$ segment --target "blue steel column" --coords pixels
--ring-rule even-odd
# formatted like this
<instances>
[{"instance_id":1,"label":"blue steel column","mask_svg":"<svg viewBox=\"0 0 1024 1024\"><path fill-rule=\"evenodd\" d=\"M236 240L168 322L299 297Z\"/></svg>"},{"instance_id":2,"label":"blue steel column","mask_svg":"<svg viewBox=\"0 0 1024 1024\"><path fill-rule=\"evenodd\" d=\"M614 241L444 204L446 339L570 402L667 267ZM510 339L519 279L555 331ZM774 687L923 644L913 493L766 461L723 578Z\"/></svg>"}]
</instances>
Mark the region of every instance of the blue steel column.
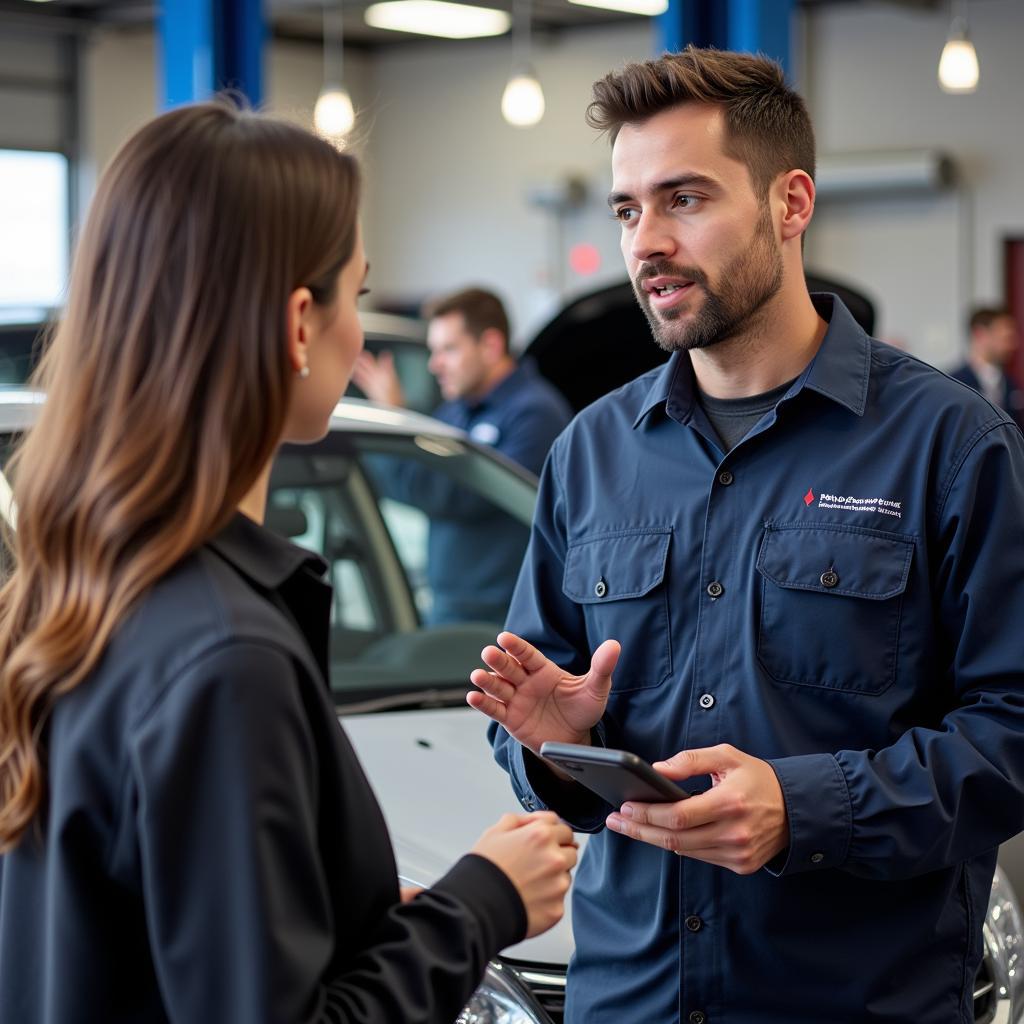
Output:
<instances>
[{"instance_id":1,"label":"blue steel column","mask_svg":"<svg viewBox=\"0 0 1024 1024\"><path fill-rule=\"evenodd\" d=\"M790 66L790 58L793 0L728 0L729 40L729 49L762 54L778 61L788 74Z\"/></svg>"},{"instance_id":2,"label":"blue steel column","mask_svg":"<svg viewBox=\"0 0 1024 1024\"><path fill-rule=\"evenodd\" d=\"M164 0L159 17L159 71L158 94L164 108L208 98L220 89L231 89L244 94L253 105L259 105L263 96L263 49L266 32L263 0Z\"/></svg>"},{"instance_id":3,"label":"blue steel column","mask_svg":"<svg viewBox=\"0 0 1024 1024\"><path fill-rule=\"evenodd\" d=\"M689 43L703 47L712 46L725 49L764 54L778 60L788 72L790 59L790 37L794 0L669 0L669 8L655 19L655 53L680 51Z\"/></svg>"}]
</instances>

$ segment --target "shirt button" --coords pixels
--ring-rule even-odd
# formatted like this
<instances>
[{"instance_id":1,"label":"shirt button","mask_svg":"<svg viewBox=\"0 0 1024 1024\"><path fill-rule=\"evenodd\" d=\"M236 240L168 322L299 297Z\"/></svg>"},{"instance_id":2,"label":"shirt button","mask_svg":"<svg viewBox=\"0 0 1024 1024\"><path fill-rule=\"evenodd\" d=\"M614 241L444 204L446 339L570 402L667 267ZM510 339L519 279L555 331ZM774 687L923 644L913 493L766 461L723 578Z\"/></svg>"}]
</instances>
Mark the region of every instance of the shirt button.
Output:
<instances>
[{"instance_id":1,"label":"shirt button","mask_svg":"<svg viewBox=\"0 0 1024 1024\"><path fill-rule=\"evenodd\" d=\"M608 588L605 581L602 577L595 585L594 590L595 595L599 598L606 596Z\"/></svg>"},{"instance_id":2,"label":"shirt button","mask_svg":"<svg viewBox=\"0 0 1024 1024\"><path fill-rule=\"evenodd\" d=\"M723 486L728 486L732 484L734 480L734 475L729 470L724 470L719 474L718 479L719 483Z\"/></svg>"},{"instance_id":3,"label":"shirt button","mask_svg":"<svg viewBox=\"0 0 1024 1024\"><path fill-rule=\"evenodd\" d=\"M685 927L691 932L695 933L701 930L703 926L703 921L699 916L693 915L685 917Z\"/></svg>"},{"instance_id":4,"label":"shirt button","mask_svg":"<svg viewBox=\"0 0 1024 1024\"><path fill-rule=\"evenodd\" d=\"M815 864L819 864L823 862L825 858L823 852L815 852L810 855L810 859L811 863Z\"/></svg>"},{"instance_id":5,"label":"shirt button","mask_svg":"<svg viewBox=\"0 0 1024 1024\"><path fill-rule=\"evenodd\" d=\"M724 586L718 581L712 581L707 587L707 593L713 598L719 598L724 592Z\"/></svg>"},{"instance_id":6,"label":"shirt button","mask_svg":"<svg viewBox=\"0 0 1024 1024\"><path fill-rule=\"evenodd\" d=\"M820 581L823 586L827 588L834 588L839 582L839 577L833 570L829 570L821 574Z\"/></svg>"},{"instance_id":7,"label":"shirt button","mask_svg":"<svg viewBox=\"0 0 1024 1024\"><path fill-rule=\"evenodd\" d=\"M705 710L710 709L714 706L715 702L714 696L708 693L700 695L699 702L699 706Z\"/></svg>"},{"instance_id":8,"label":"shirt button","mask_svg":"<svg viewBox=\"0 0 1024 1024\"><path fill-rule=\"evenodd\" d=\"M707 1024L707 1019L705 1014L703 1011L695 1010L690 1013L688 1018L689 1024Z\"/></svg>"}]
</instances>

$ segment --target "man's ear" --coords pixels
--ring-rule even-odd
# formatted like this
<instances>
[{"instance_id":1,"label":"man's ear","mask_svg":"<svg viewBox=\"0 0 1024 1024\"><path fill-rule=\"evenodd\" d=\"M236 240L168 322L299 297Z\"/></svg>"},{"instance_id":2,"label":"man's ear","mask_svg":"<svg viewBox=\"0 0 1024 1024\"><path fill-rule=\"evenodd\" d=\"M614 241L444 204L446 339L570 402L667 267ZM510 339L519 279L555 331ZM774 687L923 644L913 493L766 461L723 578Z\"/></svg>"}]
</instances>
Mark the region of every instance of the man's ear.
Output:
<instances>
[{"instance_id":1,"label":"man's ear","mask_svg":"<svg viewBox=\"0 0 1024 1024\"><path fill-rule=\"evenodd\" d=\"M815 185L809 174L801 170L793 170L779 178L773 190L782 209L782 218L780 224L781 239L785 241L802 236L806 230L813 214L815 202Z\"/></svg>"},{"instance_id":2,"label":"man's ear","mask_svg":"<svg viewBox=\"0 0 1024 1024\"><path fill-rule=\"evenodd\" d=\"M482 348L489 362L494 363L498 362L507 354L507 348L505 336L498 328L491 327L484 330L479 336L478 343Z\"/></svg>"},{"instance_id":3,"label":"man's ear","mask_svg":"<svg viewBox=\"0 0 1024 1024\"><path fill-rule=\"evenodd\" d=\"M289 295L286 305L286 344L289 361L294 372L299 373L308 366L309 354L308 347L315 330L315 325L313 321L314 304L312 294L308 287L300 287Z\"/></svg>"}]
</instances>

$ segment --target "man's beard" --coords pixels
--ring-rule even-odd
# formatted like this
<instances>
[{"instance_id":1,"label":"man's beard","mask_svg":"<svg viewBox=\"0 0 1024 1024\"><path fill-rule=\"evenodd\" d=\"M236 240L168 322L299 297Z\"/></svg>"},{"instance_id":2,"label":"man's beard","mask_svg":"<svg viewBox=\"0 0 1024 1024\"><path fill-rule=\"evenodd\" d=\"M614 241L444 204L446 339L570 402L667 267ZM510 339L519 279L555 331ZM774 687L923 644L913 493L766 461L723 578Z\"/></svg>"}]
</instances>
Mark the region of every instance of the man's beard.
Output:
<instances>
[{"instance_id":1,"label":"man's beard","mask_svg":"<svg viewBox=\"0 0 1024 1024\"><path fill-rule=\"evenodd\" d=\"M669 352L706 348L737 336L749 327L759 312L782 288L783 268L781 255L775 243L769 214L765 208L756 226L751 246L737 256L724 268L716 292L709 287L706 274L696 268L678 267L667 262L649 265L634 282L634 290L658 345ZM688 325L680 323L686 307L660 314L651 309L650 296L641 286L645 279L659 276L680 278L690 281L705 293L705 301Z\"/></svg>"}]
</instances>

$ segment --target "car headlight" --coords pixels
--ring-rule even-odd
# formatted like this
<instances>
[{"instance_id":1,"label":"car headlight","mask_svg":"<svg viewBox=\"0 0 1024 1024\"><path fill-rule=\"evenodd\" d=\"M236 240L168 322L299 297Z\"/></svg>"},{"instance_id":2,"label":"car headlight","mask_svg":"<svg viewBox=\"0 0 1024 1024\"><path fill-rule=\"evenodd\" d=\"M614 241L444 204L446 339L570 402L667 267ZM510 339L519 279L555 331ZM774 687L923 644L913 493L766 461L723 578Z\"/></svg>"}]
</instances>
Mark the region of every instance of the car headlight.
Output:
<instances>
[{"instance_id":1,"label":"car headlight","mask_svg":"<svg viewBox=\"0 0 1024 1024\"><path fill-rule=\"evenodd\" d=\"M1024 944L1021 913L1013 893L1002 871L997 867L993 880L989 907L983 930L986 951L992 960L998 994L1001 1000L1009 999L1009 1022L1016 1024L1024 1017Z\"/></svg>"},{"instance_id":2,"label":"car headlight","mask_svg":"<svg viewBox=\"0 0 1024 1024\"><path fill-rule=\"evenodd\" d=\"M512 969L493 961L488 967L483 981L457 1019L455 1024L549 1024L547 1017L536 1005L528 990L518 979Z\"/></svg>"}]
</instances>

